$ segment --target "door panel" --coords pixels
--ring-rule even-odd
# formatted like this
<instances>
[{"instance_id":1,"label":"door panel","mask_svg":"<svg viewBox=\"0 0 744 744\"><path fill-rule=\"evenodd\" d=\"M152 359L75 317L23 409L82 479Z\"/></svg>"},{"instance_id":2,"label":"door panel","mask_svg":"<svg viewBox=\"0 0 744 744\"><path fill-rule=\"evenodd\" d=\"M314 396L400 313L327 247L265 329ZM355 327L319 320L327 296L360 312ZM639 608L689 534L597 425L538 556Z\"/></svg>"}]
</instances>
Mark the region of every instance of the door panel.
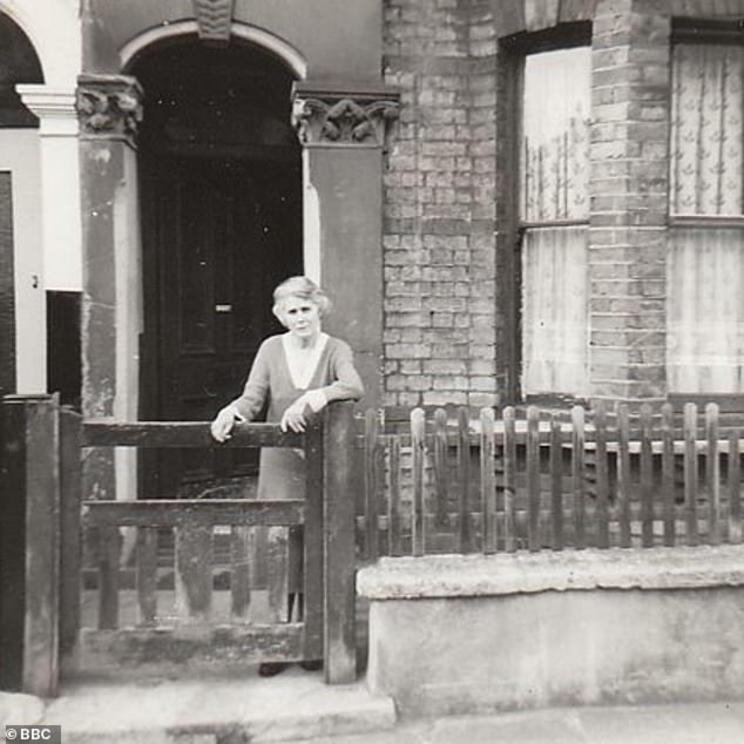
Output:
<instances>
[{"instance_id":1,"label":"door panel","mask_svg":"<svg viewBox=\"0 0 744 744\"><path fill-rule=\"evenodd\" d=\"M271 312L273 287L286 276L302 273L301 218L301 173L294 163L249 162L184 158L161 158L151 163L143 184L143 210L152 213L142 218L151 239L145 238L145 268L157 274L146 289L146 333L151 334L147 364L157 369L148 379L156 381L157 391L149 403L154 418L165 420L211 420L219 408L239 394L262 339L281 329ZM146 474L146 494L167 497L198 493L201 486L211 489L229 480L237 484L257 471L256 451L182 451L160 452Z\"/></svg>"}]
</instances>

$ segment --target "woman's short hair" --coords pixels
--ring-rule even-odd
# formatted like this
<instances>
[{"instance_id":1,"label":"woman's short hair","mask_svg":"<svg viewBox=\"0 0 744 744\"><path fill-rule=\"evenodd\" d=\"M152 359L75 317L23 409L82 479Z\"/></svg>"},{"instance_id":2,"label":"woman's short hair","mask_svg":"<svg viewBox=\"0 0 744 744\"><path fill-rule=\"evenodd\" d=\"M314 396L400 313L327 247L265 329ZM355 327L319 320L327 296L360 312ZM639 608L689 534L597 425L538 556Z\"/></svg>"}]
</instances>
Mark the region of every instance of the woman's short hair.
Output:
<instances>
[{"instance_id":1,"label":"woman's short hair","mask_svg":"<svg viewBox=\"0 0 744 744\"><path fill-rule=\"evenodd\" d=\"M306 276L292 276L280 283L273 292L274 303L273 312L280 320L283 309L283 304L290 297L297 297L312 302L318 307L320 315L324 316L330 311L332 304L328 297L318 285Z\"/></svg>"}]
</instances>

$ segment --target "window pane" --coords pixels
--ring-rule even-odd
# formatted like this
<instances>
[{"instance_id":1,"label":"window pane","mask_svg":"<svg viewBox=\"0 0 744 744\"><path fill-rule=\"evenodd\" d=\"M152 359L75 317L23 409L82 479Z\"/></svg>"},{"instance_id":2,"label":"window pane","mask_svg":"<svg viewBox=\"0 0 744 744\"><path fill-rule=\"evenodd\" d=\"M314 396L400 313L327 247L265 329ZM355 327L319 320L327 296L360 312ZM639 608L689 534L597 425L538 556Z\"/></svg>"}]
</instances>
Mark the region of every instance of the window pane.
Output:
<instances>
[{"instance_id":1,"label":"window pane","mask_svg":"<svg viewBox=\"0 0 744 744\"><path fill-rule=\"evenodd\" d=\"M583 226L571 227L536 228L526 231L523 248L523 366L522 387L524 394L557 393L580 396L587 394L587 228Z\"/></svg>"},{"instance_id":2,"label":"window pane","mask_svg":"<svg viewBox=\"0 0 744 744\"><path fill-rule=\"evenodd\" d=\"M739 46L682 44L674 47L672 71L671 190L671 214L720 215L742 215L742 121L744 58L744 48Z\"/></svg>"},{"instance_id":3,"label":"window pane","mask_svg":"<svg viewBox=\"0 0 744 744\"><path fill-rule=\"evenodd\" d=\"M588 46L528 55L525 63L522 144L521 150L522 168L522 219L529 222L574 219L589 219L588 174L591 53Z\"/></svg>"},{"instance_id":4,"label":"window pane","mask_svg":"<svg viewBox=\"0 0 744 744\"><path fill-rule=\"evenodd\" d=\"M669 391L681 393L744 393L744 263L741 259L744 242L744 231L735 229L675 228L669 236L668 275L668 307L667 362Z\"/></svg>"}]
</instances>

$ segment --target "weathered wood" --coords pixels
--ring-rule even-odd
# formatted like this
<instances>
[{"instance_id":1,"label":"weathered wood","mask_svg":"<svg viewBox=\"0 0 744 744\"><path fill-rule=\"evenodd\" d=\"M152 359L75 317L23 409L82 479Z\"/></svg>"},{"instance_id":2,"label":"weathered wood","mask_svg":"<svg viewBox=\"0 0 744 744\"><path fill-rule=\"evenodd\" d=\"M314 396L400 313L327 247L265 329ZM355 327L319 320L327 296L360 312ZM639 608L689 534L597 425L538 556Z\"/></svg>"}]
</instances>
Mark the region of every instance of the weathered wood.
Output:
<instances>
[{"instance_id":1,"label":"weathered wood","mask_svg":"<svg viewBox=\"0 0 744 744\"><path fill-rule=\"evenodd\" d=\"M324 495L323 528L324 550L324 665L325 681L331 684L348 684L354 682L356 678L355 615L355 547L354 530L355 508L353 494L353 465L352 461L354 429L353 404L344 402L331 405L326 414L324 437Z\"/></svg>"},{"instance_id":2,"label":"weathered wood","mask_svg":"<svg viewBox=\"0 0 744 744\"><path fill-rule=\"evenodd\" d=\"M38 396L7 396L3 402L3 544L1 557L11 565L2 565L3 617L1 678L6 689L18 690L43 697L56 695L58 680L59 632L59 522L60 518L59 441L59 406L57 396ZM14 603L8 602L9 592L13 593Z\"/></svg>"},{"instance_id":3,"label":"weathered wood","mask_svg":"<svg viewBox=\"0 0 744 744\"><path fill-rule=\"evenodd\" d=\"M697 435L697 406L693 403L687 403L684 407L683 438L684 442L684 480L685 500L686 538L688 546L696 546L698 542L697 507L697 484L698 474L696 445Z\"/></svg>"},{"instance_id":4,"label":"weathered wood","mask_svg":"<svg viewBox=\"0 0 744 744\"><path fill-rule=\"evenodd\" d=\"M175 530L175 606L180 625L203 624L209 621L211 613L212 593L212 528L198 524L178 526Z\"/></svg>"},{"instance_id":5,"label":"weathered wood","mask_svg":"<svg viewBox=\"0 0 744 744\"><path fill-rule=\"evenodd\" d=\"M641 429L642 433L641 454L641 534L643 547L653 547L653 480L652 441L652 410L648 404L643 404L641 408Z\"/></svg>"},{"instance_id":6,"label":"weathered wood","mask_svg":"<svg viewBox=\"0 0 744 744\"><path fill-rule=\"evenodd\" d=\"M433 457L436 498L436 508L435 517L437 526L445 525L447 521L448 503L447 434L447 415L444 409L437 408L434 415L434 450Z\"/></svg>"},{"instance_id":7,"label":"weathered wood","mask_svg":"<svg viewBox=\"0 0 744 744\"><path fill-rule=\"evenodd\" d=\"M527 461L527 496L528 518L528 546L530 551L536 551L540 549L540 477L540 456L538 430L539 422L539 409L535 406L529 406L527 410L527 419L528 433L526 457Z\"/></svg>"},{"instance_id":8,"label":"weathered wood","mask_svg":"<svg viewBox=\"0 0 744 744\"><path fill-rule=\"evenodd\" d=\"M246 621L249 617L251 598L251 528L237 525L233 525L231 529L230 544L230 564L231 616L237 621Z\"/></svg>"},{"instance_id":9,"label":"weathered wood","mask_svg":"<svg viewBox=\"0 0 744 744\"><path fill-rule=\"evenodd\" d=\"M119 609L119 564L121 549L121 536L118 527L102 526L97 531L97 545L99 584L98 603L98 629L114 629L118 627Z\"/></svg>"},{"instance_id":10,"label":"weathered wood","mask_svg":"<svg viewBox=\"0 0 744 744\"><path fill-rule=\"evenodd\" d=\"M674 546L676 530L675 523L674 484L674 413L673 406L669 403L665 403L662 408L661 430L662 444L662 489L664 545L669 547Z\"/></svg>"},{"instance_id":11,"label":"weathered wood","mask_svg":"<svg viewBox=\"0 0 744 744\"><path fill-rule=\"evenodd\" d=\"M307 430L305 446L306 468L306 512L304 532L304 565L303 570L304 592L304 658L314 660L323 658L323 563L323 506L325 483L324 433L322 421L317 421Z\"/></svg>"},{"instance_id":12,"label":"weathered wood","mask_svg":"<svg viewBox=\"0 0 744 744\"><path fill-rule=\"evenodd\" d=\"M718 441L719 437L719 425L718 416L719 412L717 404L712 402L707 405L705 411L705 424L707 445L706 452L706 473L708 508L708 545L719 545L721 540L720 529L720 470Z\"/></svg>"},{"instance_id":13,"label":"weathered wood","mask_svg":"<svg viewBox=\"0 0 744 744\"><path fill-rule=\"evenodd\" d=\"M136 579L139 613L139 623L146 626L155 624L157 613L157 539L158 533L156 528L148 527L139 527L137 531L136 560Z\"/></svg>"},{"instance_id":14,"label":"weathered wood","mask_svg":"<svg viewBox=\"0 0 744 744\"><path fill-rule=\"evenodd\" d=\"M497 540L496 505L495 501L494 444L494 426L495 420L493 408L483 408L480 415L481 428L480 465L481 504L483 531L483 552L488 554L496 552Z\"/></svg>"},{"instance_id":15,"label":"weathered wood","mask_svg":"<svg viewBox=\"0 0 744 744\"><path fill-rule=\"evenodd\" d=\"M124 628L116 630L104 630L82 629L80 641L81 655L86 660L86 667L104 673L116 669L117 673L129 669L139 676L151 666L169 671L171 666L180 666L187 662L194 669L201 663L208 669L221 670L232 664L246 665L260 661L295 661L303 658L303 625L298 623L285 623L278 625L246 624L236 625L211 625L200 628L169 626Z\"/></svg>"},{"instance_id":16,"label":"weathered wood","mask_svg":"<svg viewBox=\"0 0 744 744\"><path fill-rule=\"evenodd\" d=\"M459 550L464 553L468 553L473 550L472 539L472 532L470 520L470 452L469 417L468 410L464 407L459 407L457 413L457 422L458 434L456 455L457 459L457 477L459 486L458 493L458 520L459 532L458 536Z\"/></svg>"},{"instance_id":17,"label":"weathered wood","mask_svg":"<svg viewBox=\"0 0 744 744\"><path fill-rule=\"evenodd\" d=\"M629 412L626 404L621 404L618 408L618 449L617 462L618 474L617 507L619 526L619 545L623 548L631 548L631 477L629 443Z\"/></svg>"},{"instance_id":18,"label":"weathered wood","mask_svg":"<svg viewBox=\"0 0 744 744\"><path fill-rule=\"evenodd\" d=\"M82 417L71 409L63 407L60 411L60 596L59 603L60 609L59 650L62 658L74 654L80 625L81 609L81 580L82 540L80 518L81 491L81 459Z\"/></svg>"},{"instance_id":19,"label":"weathered wood","mask_svg":"<svg viewBox=\"0 0 744 744\"><path fill-rule=\"evenodd\" d=\"M573 507L575 542L576 549L582 549L586 547L585 508L585 419L583 406L574 406L571 411L572 427L572 471L573 493Z\"/></svg>"},{"instance_id":20,"label":"weathered wood","mask_svg":"<svg viewBox=\"0 0 744 744\"><path fill-rule=\"evenodd\" d=\"M228 441L218 444L211 436L209 423L195 422L146 422L126 423L103 420L84 420L83 433L83 447L128 446L140 448L197 448L292 447L298 448L303 446L303 435L289 431L283 433L278 424L258 423L237 423Z\"/></svg>"},{"instance_id":21,"label":"weathered wood","mask_svg":"<svg viewBox=\"0 0 744 744\"><path fill-rule=\"evenodd\" d=\"M390 556L402 556L401 502L400 481L401 451L400 436L394 435L390 438L389 451L390 492L388 499L388 548Z\"/></svg>"},{"instance_id":22,"label":"weathered wood","mask_svg":"<svg viewBox=\"0 0 744 744\"><path fill-rule=\"evenodd\" d=\"M225 525L262 526L285 526L303 524L305 505L304 500L249 500L245 499L205 500L162 500L118 501L83 501L83 526L94 526L176 527L190 524L199 524L204 526Z\"/></svg>"},{"instance_id":23,"label":"weathered wood","mask_svg":"<svg viewBox=\"0 0 744 744\"><path fill-rule=\"evenodd\" d=\"M729 505L729 525L728 536L729 542L736 543L741 542L742 536L741 503L741 480L739 446L740 431L735 429L730 432L728 442L728 476L727 481Z\"/></svg>"},{"instance_id":24,"label":"weathered wood","mask_svg":"<svg viewBox=\"0 0 744 744\"><path fill-rule=\"evenodd\" d=\"M514 552L517 546L516 539L516 470L517 464L515 426L515 409L509 406L504 408L502 416L504 424L504 441L503 446L504 466L504 549L508 552Z\"/></svg>"},{"instance_id":25,"label":"weathered wood","mask_svg":"<svg viewBox=\"0 0 744 744\"><path fill-rule=\"evenodd\" d=\"M560 438L560 424L555 416L551 416L550 424L551 430L550 461L549 460L551 491L551 542L554 550L562 550L564 546L563 515L563 501L562 478L563 474L562 463L562 448Z\"/></svg>"},{"instance_id":26,"label":"weathered wood","mask_svg":"<svg viewBox=\"0 0 744 744\"><path fill-rule=\"evenodd\" d=\"M594 421L596 433L596 509L595 513L597 538L597 547L604 549L609 547L609 508L607 446L607 416L605 400L598 400L594 412Z\"/></svg>"},{"instance_id":27,"label":"weathered wood","mask_svg":"<svg viewBox=\"0 0 744 744\"><path fill-rule=\"evenodd\" d=\"M416 408L411 411L411 434L413 481L412 528L412 554L419 557L425 553L425 546L424 483L425 453L425 415L423 409Z\"/></svg>"},{"instance_id":28,"label":"weathered wood","mask_svg":"<svg viewBox=\"0 0 744 744\"><path fill-rule=\"evenodd\" d=\"M365 414L365 431L364 435L365 447L364 489L365 495L365 555L368 560L375 560L379 554L379 528L378 524L379 506L378 452L380 435L380 425L378 412L372 409L368 409Z\"/></svg>"}]
</instances>

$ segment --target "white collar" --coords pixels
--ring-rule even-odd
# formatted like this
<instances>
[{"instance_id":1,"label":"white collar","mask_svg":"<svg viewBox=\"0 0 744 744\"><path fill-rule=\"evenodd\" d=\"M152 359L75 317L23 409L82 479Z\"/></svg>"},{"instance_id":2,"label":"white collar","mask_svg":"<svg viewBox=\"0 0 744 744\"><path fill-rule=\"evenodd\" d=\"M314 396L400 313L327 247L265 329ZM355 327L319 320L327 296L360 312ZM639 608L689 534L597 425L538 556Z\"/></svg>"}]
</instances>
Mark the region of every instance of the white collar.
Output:
<instances>
[{"instance_id":1,"label":"white collar","mask_svg":"<svg viewBox=\"0 0 744 744\"><path fill-rule=\"evenodd\" d=\"M319 364L320 358L328 340L328 334L321 332L312 349L307 351L299 349L290 342L290 333L282 335L282 343L292 384L298 389L307 389Z\"/></svg>"}]
</instances>

